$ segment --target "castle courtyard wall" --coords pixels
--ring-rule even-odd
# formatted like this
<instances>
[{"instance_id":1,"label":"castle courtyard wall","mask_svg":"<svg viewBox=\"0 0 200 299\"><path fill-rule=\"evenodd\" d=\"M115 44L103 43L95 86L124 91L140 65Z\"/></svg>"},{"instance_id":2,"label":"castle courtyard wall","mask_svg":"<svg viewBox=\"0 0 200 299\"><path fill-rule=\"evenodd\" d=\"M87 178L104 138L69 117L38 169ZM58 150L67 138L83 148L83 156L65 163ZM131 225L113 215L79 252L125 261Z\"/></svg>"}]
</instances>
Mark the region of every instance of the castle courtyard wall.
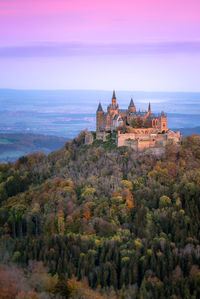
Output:
<instances>
[{"instance_id":1,"label":"castle courtyard wall","mask_svg":"<svg viewBox=\"0 0 200 299\"><path fill-rule=\"evenodd\" d=\"M141 133L134 134L136 133L130 133L120 134L119 132L116 141L116 143L118 147L123 146L129 146L137 151L141 151L147 148L160 147L162 147L166 145L167 139L167 135L165 134L142 134L141 130L139 131L139 130L137 131ZM146 129L149 131L151 130Z\"/></svg>"}]
</instances>

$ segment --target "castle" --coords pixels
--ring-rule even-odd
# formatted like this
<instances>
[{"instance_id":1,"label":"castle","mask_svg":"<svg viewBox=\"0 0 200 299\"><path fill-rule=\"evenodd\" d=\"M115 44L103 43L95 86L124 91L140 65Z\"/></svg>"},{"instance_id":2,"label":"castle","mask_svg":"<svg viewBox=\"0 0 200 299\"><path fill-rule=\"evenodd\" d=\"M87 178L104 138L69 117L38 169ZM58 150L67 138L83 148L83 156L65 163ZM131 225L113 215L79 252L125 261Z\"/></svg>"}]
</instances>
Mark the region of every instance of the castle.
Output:
<instances>
[{"instance_id":1,"label":"castle","mask_svg":"<svg viewBox=\"0 0 200 299\"><path fill-rule=\"evenodd\" d=\"M119 127L126 125L130 126L134 128L154 128L162 132L167 130L167 117L163 112L157 116L151 112L151 106L149 102L148 111L144 112L136 111L136 108L132 98L127 109L119 109L119 105L117 104L116 99L115 91L113 91L112 102L107 108L107 112L104 112L100 102L96 114L96 132L105 131L111 131L115 130Z\"/></svg>"},{"instance_id":2,"label":"castle","mask_svg":"<svg viewBox=\"0 0 200 299\"><path fill-rule=\"evenodd\" d=\"M131 147L137 151L140 151L148 148L152 148L156 151L160 152L169 141L176 143L179 143L181 140L181 136L180 132L173 132L167 128L167 115L163 112L157 115L151 111L151 104L148 105L148 110L144 112L137 111L132 98L129 105L127 109L119 109L117 102L115 91L113 91L112 102L107 108L107 112L104 112L101 103L99 103L96 113L96 139L107 141L107 137L111 134L116 136L115 140L117 146L127 146ZM88 133L86 136L86 144L90 144L94 138Z\"/></svg>"}]
</instances>

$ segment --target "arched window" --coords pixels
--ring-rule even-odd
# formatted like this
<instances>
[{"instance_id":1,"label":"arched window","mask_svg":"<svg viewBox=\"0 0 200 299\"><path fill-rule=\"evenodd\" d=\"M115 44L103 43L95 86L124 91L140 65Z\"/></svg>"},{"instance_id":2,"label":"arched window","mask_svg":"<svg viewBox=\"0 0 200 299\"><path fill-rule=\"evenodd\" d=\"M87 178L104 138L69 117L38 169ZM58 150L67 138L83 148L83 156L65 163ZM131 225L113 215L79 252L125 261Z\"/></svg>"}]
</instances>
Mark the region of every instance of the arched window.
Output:
<instances>
[{"instance_id":1,"label":"arched window","mask_svg":"<svg viewBox=\"0 0 200 299\"><path fill-rule=\"evenodd\" d=\"M158 119L156 119L156 127L158 127Z\"/></svg>"}]
</instances>

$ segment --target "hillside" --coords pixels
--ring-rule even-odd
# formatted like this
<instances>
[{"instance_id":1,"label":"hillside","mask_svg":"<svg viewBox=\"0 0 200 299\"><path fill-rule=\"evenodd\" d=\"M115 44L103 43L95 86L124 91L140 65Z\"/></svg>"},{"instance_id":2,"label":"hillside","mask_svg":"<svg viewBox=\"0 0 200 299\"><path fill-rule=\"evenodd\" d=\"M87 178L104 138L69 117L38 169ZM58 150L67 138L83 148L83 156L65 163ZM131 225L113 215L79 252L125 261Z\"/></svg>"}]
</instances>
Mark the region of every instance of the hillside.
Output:
<instances>
[{"instance_id":1,"label":"hillside","mask_svg":"<svg viewBox=\"0 0 200 299\"><path fill-rule=\"evenodd\" d=\"M7 277L6 279L0 278L0 292L12 292L13 299L20 293L29 296L16 298L53 298L74 298L200 298L200 177L200 136L194 135L185 138L179 149L172 144L167 146L165 156L159 157L136 153L128 147L117 148L111 143L98 141L89 146L83 145L84 133L81 134L71 142L66 143L65 148L51 153L47 156L41 153L34 153L19 159L16 163L0 164L0 260L2 264L0 268L1 277ZM22 279L26 288L19 283ZM10 266L3 266L4 262ZM13 278L15 272L19 274Z\"/></svg>"},{"instance_id":2,"label":"hillside","mask_svg":"<svg viewBox=\"0 0 200 299\"><path fill-rule=\"evenodd\" d=\"M16 161L20 156L26 155L32 152L43 152L47 154L48 154L52 151L58 149L64 145L66 141L69 141L69 138L65 138L47 135L35 134L30 134L26 133L26 134L21 133L5 134L1 133L0 136L0 162Z\"/></svg>"}]
</instances>

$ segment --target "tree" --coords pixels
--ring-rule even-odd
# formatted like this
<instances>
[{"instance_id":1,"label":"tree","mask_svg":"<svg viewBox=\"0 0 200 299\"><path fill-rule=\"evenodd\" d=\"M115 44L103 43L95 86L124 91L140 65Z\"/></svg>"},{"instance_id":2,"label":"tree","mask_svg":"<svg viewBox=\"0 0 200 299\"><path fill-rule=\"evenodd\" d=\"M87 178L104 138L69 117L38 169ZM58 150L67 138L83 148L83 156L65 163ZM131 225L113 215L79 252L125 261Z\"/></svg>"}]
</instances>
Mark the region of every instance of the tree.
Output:
<instances>
[{"instance_id":1,"label":"tree","mask_svg":"<svg viewBox=\"0 0 200 299\"><path fill-rule=\"evenodd\" d=\"M21 204L16 204L10 209L9 214L9 221L12 225L13 236L15 239L16 235L16 225L17 223L19 230L19 234L21 238L22 236L22 224L23 222L26 209L26 206Z\"/></svg>"},{"instance_id":2,"label":"tree","mask_svg":"<svg viewBox=\"0 0 200 299\"><path fill-rule=\"evenodd\" d=\"M170 206L171 204L171 199L168 197L164 195L161 197L160 198L159 203L159 207L162 208L166 208Z\"/></svg>"}]
</instances>

